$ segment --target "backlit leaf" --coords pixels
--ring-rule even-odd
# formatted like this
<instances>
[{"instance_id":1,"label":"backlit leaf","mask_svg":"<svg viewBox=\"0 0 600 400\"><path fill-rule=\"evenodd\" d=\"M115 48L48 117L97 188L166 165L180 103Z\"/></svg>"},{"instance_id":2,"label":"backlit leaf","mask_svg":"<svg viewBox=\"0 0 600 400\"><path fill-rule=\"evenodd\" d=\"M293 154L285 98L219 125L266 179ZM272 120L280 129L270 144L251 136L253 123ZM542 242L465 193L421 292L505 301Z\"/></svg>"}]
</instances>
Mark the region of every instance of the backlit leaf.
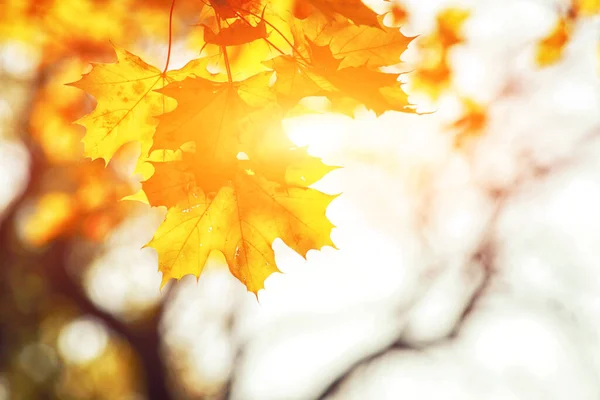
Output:
<instances>
[{"instance_id":1,"label":"backlit leaf","mask_svg":"<svg viewBox=\"0 0 600 400\"><path fill-rule=\"evenodd\" d=\"M125 144L134 141L140 142L144 153L149 150L157 120L153 118L171 109L174 103L155 91L163 87L170 79L155 67L147 64L138 57L122 49L115 47L119 62L112 64L98 64L80 80L72 85L85 90L97 99L98 104L94 111L76 122L86 127L86 134L83 141L85 146L85 155L92 159L103 158L107 163L119 148Z\"/></svg>"}]
</instances>

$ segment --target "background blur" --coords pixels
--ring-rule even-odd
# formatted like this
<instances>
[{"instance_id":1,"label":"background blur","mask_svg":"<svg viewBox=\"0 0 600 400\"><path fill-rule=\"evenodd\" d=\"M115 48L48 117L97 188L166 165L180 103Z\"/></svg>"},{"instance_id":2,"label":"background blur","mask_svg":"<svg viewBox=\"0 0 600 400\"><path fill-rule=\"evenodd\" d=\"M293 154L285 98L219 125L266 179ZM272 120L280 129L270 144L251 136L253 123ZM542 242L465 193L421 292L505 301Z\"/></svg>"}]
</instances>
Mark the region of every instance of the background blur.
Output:
<instances>
[{"instance_id":1,"label":"background blur","mask_svg":"<svg viewBox=\"0 0 600 400\"><path fill-rule=\"evenodd\" d=\"M425 116L387 113L378 118L366 110L358 110L354 119L330 113L298 117L285 121L289 136L329 164L344 165L316 185L324 191L344 191L328 209L338 250L310 251L306 261L280 243L275 243L281 273L270 276L258 301L221 265L210 265L198 282L191 276L160 291L155 251L142 248L164 217L164 210L118 199L135 191L128 148L107 167L81 159L82 128L70 123L95 107L92 99L65 83L76 81L91 61L113 61L110 40L159 66L165 62L169 1L115 0L0 0L0 399L257 399L600 399L600 2L596 0L409 0L372 6L392 11L388 16L408 35L420 35L404 54L406 89ZM174 28L178 38L184 38L197 19L192 1L176 6ZM182 65L198 51L183 39L174 42L172 69Z\"/></svg>"}]
</instances>

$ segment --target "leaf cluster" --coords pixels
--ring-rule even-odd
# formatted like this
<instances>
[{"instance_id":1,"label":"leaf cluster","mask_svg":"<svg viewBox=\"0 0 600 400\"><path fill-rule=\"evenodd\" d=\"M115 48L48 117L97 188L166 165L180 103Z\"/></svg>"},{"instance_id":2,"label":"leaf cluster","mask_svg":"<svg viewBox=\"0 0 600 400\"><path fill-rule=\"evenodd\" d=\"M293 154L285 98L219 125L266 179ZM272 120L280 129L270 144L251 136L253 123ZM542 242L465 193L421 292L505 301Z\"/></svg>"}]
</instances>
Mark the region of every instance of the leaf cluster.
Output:
<instances>
[{"instance_id":1,"label":"leaf cluster","mask_svg":"<svg viewBox=\"0 0 600 400\"><path fill-rule=\"evenodd\" d=\"M97 108L77 121L87 129L84 141L86 156L108 162L125 143L139 142L142 150L135 170L145 177L141 187L149 204L169 208L165 220L148 245L157 250L164 283L188 274L199 275L212 253L217 250L224 255L232 273L254 294L263 288L265 279L277 270L272 244L277 237L304 257L309 250L332 244L330 234L333 226L324 214L333 197L310 187L332 169L297 146L286 136L282 126L283 119L297 112L304 98L325 97L334 110L352 115L356 106L363 105L379 114L389 110L413 112L398 81L399 73L382 72L384 67L394 67L412 39L381 23L382 17L358 0L344 1L322 0L210 0L198 13L197 33L189 36L201 49L201 56L178 70L158 69L126 50L115 46L118 62L111 64L95 64L91 71L72 85L84 90L97 100Z\"/></svg>"}]
</instances>

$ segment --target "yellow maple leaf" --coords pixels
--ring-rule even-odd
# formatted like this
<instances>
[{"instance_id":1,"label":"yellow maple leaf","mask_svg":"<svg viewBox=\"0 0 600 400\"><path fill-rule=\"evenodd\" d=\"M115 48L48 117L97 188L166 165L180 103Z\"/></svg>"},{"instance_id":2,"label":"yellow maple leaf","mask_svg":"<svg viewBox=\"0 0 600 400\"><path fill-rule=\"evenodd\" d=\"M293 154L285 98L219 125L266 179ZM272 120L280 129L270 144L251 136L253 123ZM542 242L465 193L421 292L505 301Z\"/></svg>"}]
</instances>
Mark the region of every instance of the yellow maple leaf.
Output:
<instances>
[{"instance_id":1,"label":"yellow maple leaf","mask_svg":"<svg viewBox=\"0 0 600 400\"><path fill-rule=\"evenodd\" d=\"M183 152L179 160L154 164L155 174L142 185L151 204L170 207L165 221L148 245L156 249L159 255L159 268L163 275L163 284L172 278L178 279L187 274L199 275L211 252L215 250L223 253L233 274L255 293L262 289L265 278L277 270L271 244L278 237L303 256L308 250L332 244L329 237L332 227L324 213L333 197L308 187L332 169L306 153L305 149L296 147L284 134L281 125L283 114L274 97L260 96L264 89L263 81L268 77L264 74L242 84L211 82L201 78L191 78L167 86L162 92L177 100L176 110L161 117L156 133L155 145L182 146L192 150Z\"/></svg>"},{"instance_id":2,"label":"yellow maple leaf","mask_svg":"<svg viewBox=\"0 0 600 400\"><path fill-rule=\"evenodd\" d=\"M231 271L251 292L256 293L264 287L264 279L277 270L271 243L278 237L304 257L309 250L332 244L329 235L333 226L327 219L324 212L332 197L313 189L300 187L284 188L259 177L240 173L229 185L224 187L213 197L200 192L193 196L195 201L187 206L177 206L170 209L165 220L148 246L155 248L159 255L159 268L163 275L163 285L172 278L178 279L187 274L199 276L211 252L217 250L223 253Z\"/></svg>"},{"instance_id":3,"label":"yellow maple leaf","mask_svg":"<svg viewBox=\"0 0 600 400\"><path fill-rule=\"evenodd\" d=\"M174 106L173 102L155 91L165 86L169 79L167 75L126 50L115 47L119 62L112 64L96 64L91 71L72 85L84 90L96 98L98 104L94 111L75 122L86 127L86 134L83 140L85 148L84 155L92 159L103 158L106 164L121 146L129 142L140 141L142 148L142 154L148 153L155 128L158 122L154 117L168 111Z\"/></svg>"},{"instance_id":4,"label":"yellow maple leaf","mask_svg":"<svg viewBox=\"0 0 600 400\"><path fill-rule=\"evenodd\" d=\"M255 294L264 287L264 279L277 270L272 246L277 237L304 257L309 250L333 244L329 236L333 227L326 216L326 209L334 197L309 187L333 169L297 146L284 133L281 122L303 97L326 96L334 109L352 114L356 105L363 104L379 113L389 110L411 111L397 74L380 72L380 68L397 64L410 40L395 29L380 25L380 16L360 1L295 0L208 0L198 22L202 35L194 35L202 56L178 71L161 71L124 50L116 48L118 63L97 65L75 85L97 98L97 109L78 121L87 131L84 141L86 156L109 161L120 147L129 142L139 142L143 148L136 172L143 172L142 191L133 198L146 200L150 205L168 207L166 219L148 244L157 250L163 283L190 274L199 276L212 251L222 252L232 273Z\"/></svg>"},{"instance_id":5,"label":"yellow maple leaf","mask_svg":"<svg viewBox=\"0 0 600 400\"><path fill-rule=\"evenodd\" d=\"M406 50L413 38L404 36L398 28L380 27L376 28L364 25L359 26L342 24L333 24L333 26L323 29L319 35L313 42L318 45L329 45L334 58L340 60L338 68L365 66L371 68L375 68L399 63L401 54Z\"/></svg>"},{"instance_id":6,"label":"yellow maple leaf","mask_svg":"<svg viewBox=\"0 0 600 400\"><path fill-rule=\"evenodd\" d=\"M84 156L94 159L103 158L107 164L118 149L130 142L140 142L143 160L146 156L152 144L152 137L158 121L155 117L173 109L175 102L157 91L169 83L181 79L194 72L199 66L191 62L182 69L162 72L155 67L146 63L139 57L125 50L115 46L118 62L111 64L94 64L92 70L76 82L69 84L83 90L95 97L98 104L93 111L75 122L87 128L83 141L84 145Z\"/></svg>"},{"instance_id":7,"label":"yellow maple leaf","mask_svg":"<svg viewBox=\"0 0 600 400\"><path fill-rule=\"evenodd\" d=\"M210 142L214 135L219 135L223 132L227 132L239 126L240 122L237 118L243 118L248 107L241 99L235 86L224 83L217 83L201 78L189 78L182 82L165 88L160 92L171 98L179 99L178 103L182 104L193 101L194 107L179 106L176 112L166 114L160 117L160 122L155 137L154 149L176 149L185 143L194 140L198 141L197 145L206 149L213 162L217 162L222 158L220 154L211 151L206 146L214 147L214 144ZM229 147L220 145L219 151L235 152L235 144Z\"/></svg>"},{"instance_id":8,"label":"yellow maple leaf","mask_svg":"<svg viewBox=\"0 0 600 400\"><path fill-rule=\"evenodd\" d=\"M311 54L310 65L289 57L282 56L275 59L272 65L277 73L277 79L273 86L274 91L283 96L282 102L294 104L298 102L301 97L312 96L327 96L337 111L352 115L356 105L362 104L379 114L391 110L409 112L414 112L398 80L399 74L379 72L366 66L340 68L341 60L334 58L331 49L328 45L320 46L308 41Z\"/></svg>"}]
</instances>

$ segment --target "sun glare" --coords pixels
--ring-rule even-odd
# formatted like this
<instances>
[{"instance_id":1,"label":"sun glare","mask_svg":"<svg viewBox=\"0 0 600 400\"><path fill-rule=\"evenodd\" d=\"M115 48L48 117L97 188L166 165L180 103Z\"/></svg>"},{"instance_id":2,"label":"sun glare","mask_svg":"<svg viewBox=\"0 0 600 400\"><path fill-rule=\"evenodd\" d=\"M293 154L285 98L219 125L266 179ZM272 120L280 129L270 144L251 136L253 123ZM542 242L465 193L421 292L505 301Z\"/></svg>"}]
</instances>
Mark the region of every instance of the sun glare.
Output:
<instances>
[{"instance_id":1,"label":"sun glare","mask_svg":"<svg viewBox=\"0 0 600 400\"><path fill-rule=\"evenodd\" d=\"M284 128L290 139L298 146L308 146L309 153L314 156L321 157L331 153L340 142L340 136L349 130L352 119L344 115L332 113L323 113L319 114L310 114L288 118L283 121Z\"/></svg>"}]
</instances>

